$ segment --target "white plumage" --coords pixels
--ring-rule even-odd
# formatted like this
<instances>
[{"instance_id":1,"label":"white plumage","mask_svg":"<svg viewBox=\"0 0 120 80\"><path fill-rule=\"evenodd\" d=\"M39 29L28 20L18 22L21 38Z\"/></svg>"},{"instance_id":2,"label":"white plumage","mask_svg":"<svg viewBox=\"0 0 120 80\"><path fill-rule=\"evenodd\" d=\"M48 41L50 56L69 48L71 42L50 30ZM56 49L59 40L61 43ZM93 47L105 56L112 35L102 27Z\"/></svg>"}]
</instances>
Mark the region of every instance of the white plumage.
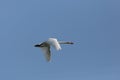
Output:
<instances>
[{"instance_id":1,"label":"white plumage","mask_svg":"<svg viewBox=\"0 0 120 80\"><path fill-rule=\"evenodd\" d=\"M53 38L49 38L47 42L57 50L61 50L61 47L58 41L56 40L58 39Z\"/></svg>"},{"instance_id":2,"label":"white plumage","mask_svg":"<svg viewBox=\"0 0 120 80\"><path fill-rule=\"evenodd\" d=\"M34 47L40 47L44 53L47 61L50 61L51 55L50 46L52 46L57 50L61 50L61 48L60 44L73 44L73 42L67 42L59 41L55 38L49 38L48 40L42 43L34 45L36 46Z\"/></svg>"},{"instance_id":3,"label":"white plumage","mask_svg":"<svg viewBox=\"0 0 120 80\"><path fill-rule=\"evenodd\" d=\"M42 50L47 61L50 61L50 57L51 55L49 47L41 47Z\"/></svg>"}]
</instances>

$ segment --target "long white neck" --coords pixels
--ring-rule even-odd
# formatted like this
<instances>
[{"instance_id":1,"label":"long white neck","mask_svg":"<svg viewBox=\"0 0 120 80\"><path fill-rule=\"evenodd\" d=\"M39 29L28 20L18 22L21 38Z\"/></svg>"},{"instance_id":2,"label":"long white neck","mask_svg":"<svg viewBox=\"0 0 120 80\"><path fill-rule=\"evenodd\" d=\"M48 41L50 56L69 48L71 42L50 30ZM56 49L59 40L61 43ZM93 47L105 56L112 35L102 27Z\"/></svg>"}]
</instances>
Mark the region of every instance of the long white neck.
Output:
<instances>
[{"instance_id":1,"label":"long white neck","mask_svg":"<svg viewBox=\"0 0 120 80\"><path fill-rule=\"evenodd\" d=\"M69 42L59 41L59 44L75 44L73 42Z\"/></svg>"}]
</instances>

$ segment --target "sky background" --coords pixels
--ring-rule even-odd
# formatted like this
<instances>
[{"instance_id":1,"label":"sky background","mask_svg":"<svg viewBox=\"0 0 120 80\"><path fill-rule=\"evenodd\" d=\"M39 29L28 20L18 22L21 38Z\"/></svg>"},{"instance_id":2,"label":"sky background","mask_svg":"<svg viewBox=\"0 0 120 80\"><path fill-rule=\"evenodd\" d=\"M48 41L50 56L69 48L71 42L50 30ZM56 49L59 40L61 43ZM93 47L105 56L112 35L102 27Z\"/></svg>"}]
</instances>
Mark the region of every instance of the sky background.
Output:
<instances>
[{"instance_id":1,"label":"sky background","mask_svg":"<svg viewBox=\"0 0 120 80\"><path fill-rule=\"evenodd\" d=\"M120 4L120 0L0 0L0 80L120 80ZM76 44L72 45L62 45L62 51L57 51L51 47L52 56L52 60L50 63L46 62L42 52L39 48L34 48L34 44L42 42L48 39L50 37L54 37L59 40L68 41L72 41Z\"/></svg>"}]
</instances>

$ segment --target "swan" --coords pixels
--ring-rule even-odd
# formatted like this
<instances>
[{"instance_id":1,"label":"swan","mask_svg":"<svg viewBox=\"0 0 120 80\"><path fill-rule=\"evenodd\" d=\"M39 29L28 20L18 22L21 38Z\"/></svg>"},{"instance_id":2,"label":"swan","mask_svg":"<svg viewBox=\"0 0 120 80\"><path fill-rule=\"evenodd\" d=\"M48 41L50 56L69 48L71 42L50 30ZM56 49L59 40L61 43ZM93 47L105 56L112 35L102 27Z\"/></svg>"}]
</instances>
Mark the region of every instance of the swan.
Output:
<instances>
[{"instance_id":1,"label":"swan","mask_svg":"<svg viewBox=\"0 0 120 80\"><path fill-rule=\"evenodd\" d=\"M47 61L49 62L51 59L51 54L50 47L53 46L57 51L62 49L60 45L61 44L73 44L73 42L69 42L59 41L55 38L50 38L46 41L38 44L35 44L34 47L36 47L41 48L44 54Z\"/></svg>"}]
</instances>

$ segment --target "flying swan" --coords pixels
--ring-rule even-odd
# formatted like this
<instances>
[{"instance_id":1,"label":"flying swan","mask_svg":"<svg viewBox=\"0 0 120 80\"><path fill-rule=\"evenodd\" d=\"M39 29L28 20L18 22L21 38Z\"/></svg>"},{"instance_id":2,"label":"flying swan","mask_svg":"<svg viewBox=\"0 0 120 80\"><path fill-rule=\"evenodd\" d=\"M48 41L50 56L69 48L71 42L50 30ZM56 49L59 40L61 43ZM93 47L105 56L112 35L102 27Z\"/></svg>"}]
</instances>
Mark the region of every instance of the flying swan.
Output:
<instances>
[{"instance_id":1,"label":"flying swan","mask_svg":"<svg viewBox=\"0 0 120 80\"><path fill-rule=\"evenodd\" d=\"M35 45L33 46L41 48L45 55L46 60L49 61L50 61L51 57L50 45L51 46L52 46L57 50L61 50L61 48L60 44L73 44L73 42L69 42L59 41L55 38L50 38L46 41Z\"/></svg>"}]
</instances>

